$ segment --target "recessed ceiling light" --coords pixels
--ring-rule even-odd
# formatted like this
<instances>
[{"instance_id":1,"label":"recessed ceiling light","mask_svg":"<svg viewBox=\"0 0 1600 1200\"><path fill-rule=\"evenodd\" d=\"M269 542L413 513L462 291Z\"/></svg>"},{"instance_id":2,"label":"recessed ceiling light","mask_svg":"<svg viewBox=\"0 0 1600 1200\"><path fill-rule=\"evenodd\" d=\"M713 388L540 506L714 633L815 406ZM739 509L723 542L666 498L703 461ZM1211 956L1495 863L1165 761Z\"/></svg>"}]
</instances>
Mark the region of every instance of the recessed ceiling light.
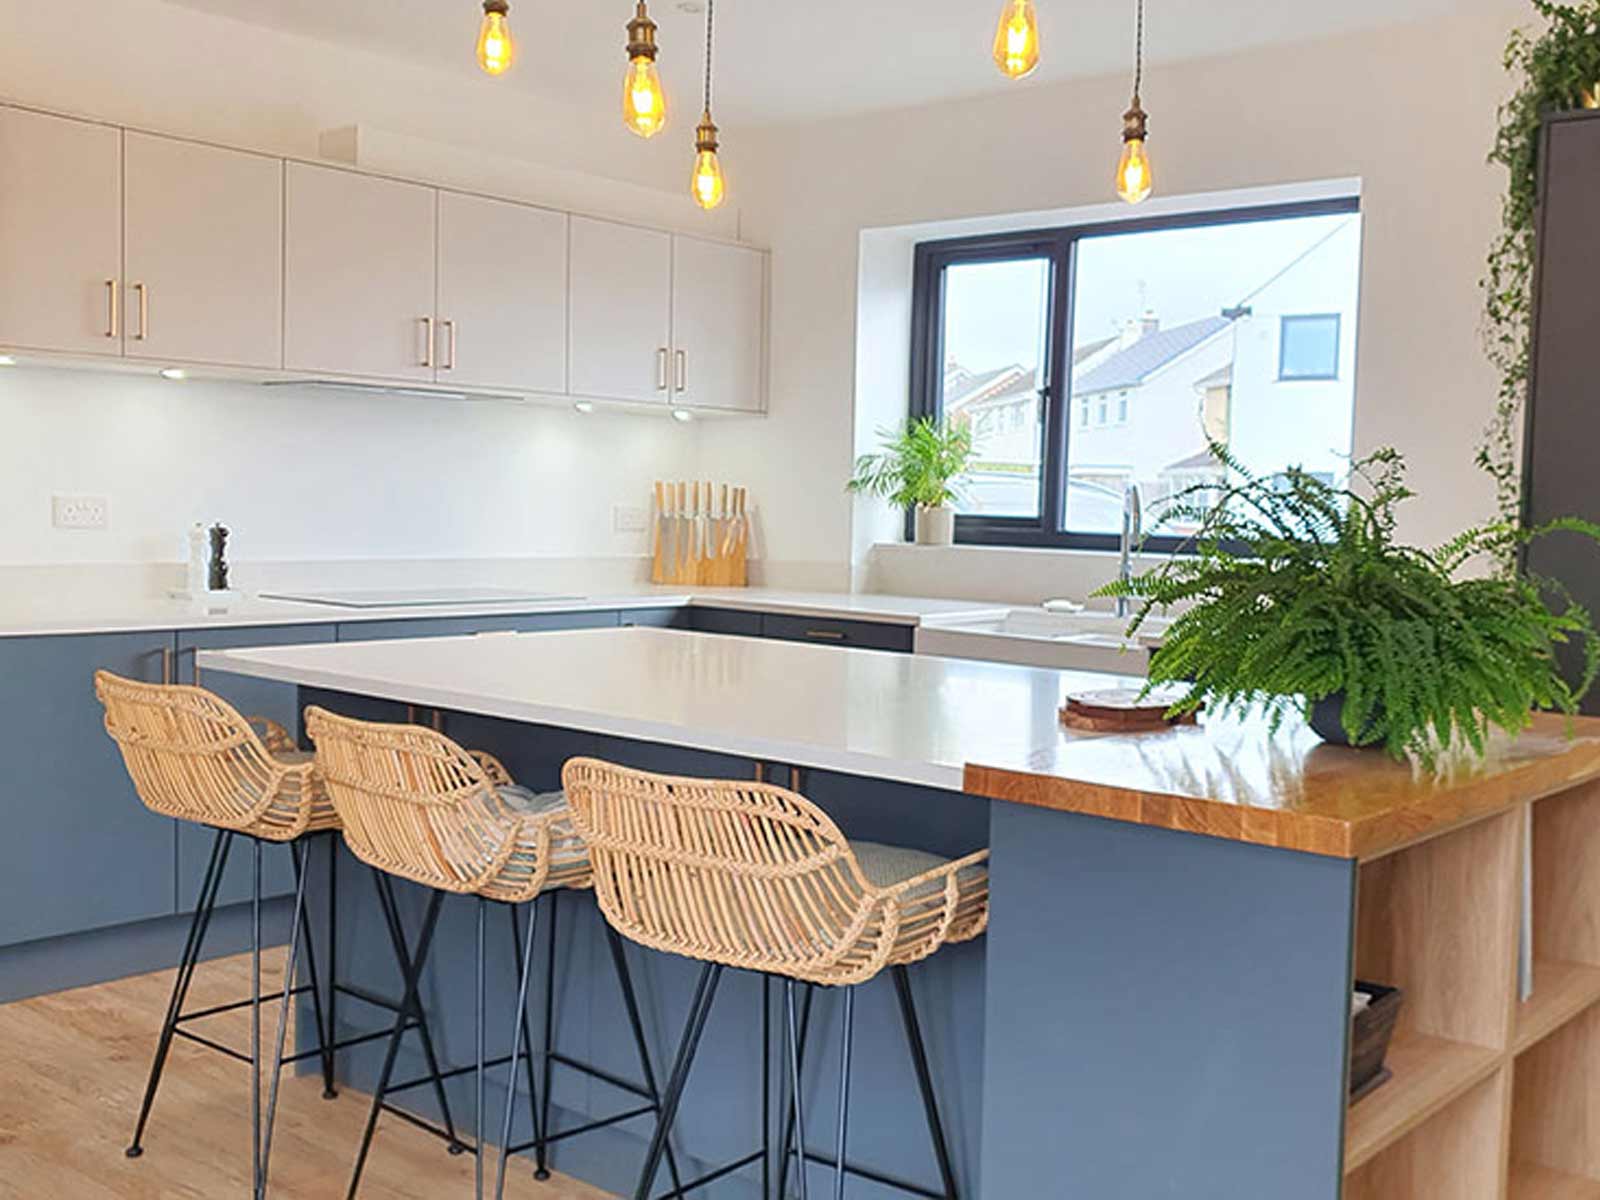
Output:
<instances>
[{"instance_id":1,"label":"recessed ceiling light","mask_svg":"<svg viewBox=\"0 0 1600 1200\"><path fill-rule=\"evenodd\" d=\"M590 401L584 400L579 400L574 403L574 407L575 411L581 414L588 414L593 412L595 408L594 404Z\"/></svg>"},{"instance_id":2,"label":"recessed ceiling light","mask_svg":"<svg viewBox=\"0 0 1600 1200\"><path fill-rule=\"evenodd\" d=\"M184 369L178 368L164 368L159 373L163 379L175 381L180 381L187 378L187 373Z\"/></svg>"},{"instance_id":3,"label":"recessed ceiling light","mask_svg":"<svg viewBox=\"0 0 1600 1200\"><path fill-rule=\"evenodd\" d=\"M0 367L8 367L16 365L16 359L10 355L0 355Z\"/></svg>"},{"instance_id":4,"label":"recessed ceiling light","mask_svg":"<svg viewBox=\"0 0 1600 1200\"><path fill-rule=\"evenodd\" d=\"M693 420L694 415L691 411L681 408L674 408L671 413L672 417L677 421L686 423Z\"/></svg>"}]
</instances>

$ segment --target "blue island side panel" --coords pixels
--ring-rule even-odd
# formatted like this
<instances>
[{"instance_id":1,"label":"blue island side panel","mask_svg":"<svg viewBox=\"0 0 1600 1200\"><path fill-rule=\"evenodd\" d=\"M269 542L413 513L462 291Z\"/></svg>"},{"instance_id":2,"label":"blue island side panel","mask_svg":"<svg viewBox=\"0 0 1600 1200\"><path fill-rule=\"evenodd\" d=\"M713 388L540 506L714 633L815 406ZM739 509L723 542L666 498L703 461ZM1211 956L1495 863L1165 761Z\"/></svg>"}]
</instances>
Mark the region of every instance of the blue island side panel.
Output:
<instances>
[{"instance_id":1,"label":"blue island side panel","mask_svg":"<svg viewBox=\"0 0 1600 1200\"><path fill-rule=\"evenodd\" d=\"M1137 1197L1141 1200L1337 1200L1341 1189L1356 866L1347 861L997 802L991 807L992 907L988 939L981 1189L985 1200L1030 1196Z\"/></svg>"}]
</instances>

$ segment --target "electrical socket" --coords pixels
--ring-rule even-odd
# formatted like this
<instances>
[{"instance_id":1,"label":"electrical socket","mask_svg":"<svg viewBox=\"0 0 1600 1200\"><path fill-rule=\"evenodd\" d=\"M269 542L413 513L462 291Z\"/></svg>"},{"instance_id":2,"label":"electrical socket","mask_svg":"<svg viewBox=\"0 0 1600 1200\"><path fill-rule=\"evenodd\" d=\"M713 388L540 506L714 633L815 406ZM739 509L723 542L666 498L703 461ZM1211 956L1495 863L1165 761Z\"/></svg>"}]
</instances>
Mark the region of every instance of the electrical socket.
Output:
<instances>
[{"instance_id":1,"label":"electrical socket","mask_svg":"<svg viewBox=\"0 0 1600 1200\"><path fill-rule=\"evenodd\" d=\"M108 526L108 500L105 496L82 495L58 495L52 495L52 524L56 529L105 530Z\"/></svg>"},{"instance_id":2,"label":"electrical socket","mask_svg":"<svg viewBox=\"0 0 1600 1200\"><path fill-rule=\"evenodd\" d=\"M642 507L626 505L614 505L613 510L613 532L622 533L645 532L648 526L648 511Z\"/></svg>"}]
</instances>

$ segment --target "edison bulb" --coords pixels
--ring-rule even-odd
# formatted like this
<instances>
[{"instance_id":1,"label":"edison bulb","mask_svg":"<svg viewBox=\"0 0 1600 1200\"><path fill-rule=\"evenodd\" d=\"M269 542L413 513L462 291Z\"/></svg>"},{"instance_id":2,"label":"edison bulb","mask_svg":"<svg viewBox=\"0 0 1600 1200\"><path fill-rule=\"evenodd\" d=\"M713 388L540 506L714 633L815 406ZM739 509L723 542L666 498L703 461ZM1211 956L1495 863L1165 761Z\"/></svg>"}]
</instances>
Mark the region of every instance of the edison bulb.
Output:
<instances>
[{"instance_id":1,"label":"edison bulb","mask_svg":"<svg viewBox=\"0 0 1600 1200\"><path fill-rule=\"evenodd\" d=\"M491 0L486 5L477 45L477 57L483 71L492 76L500 76L510 69L514 58L515 48L508 21L509 5Z\"/></svg>"},{"instance_id":2,"label":"edison bulb","mask_svg":"<svg viewBox=\"0 0 1600 1200\"><path fill-rule=\"evenodd\" d=\"M703 149L697 152L692 183L692 189L695 200L703 209L712 210L721 205L725 197L725 183L717 153L713 150Z\"/></svg>"},{"instance_id":3,"label":"edison bulb","mask_svg":"<svg viewBox=\"0 0 1600 1200\"><path fill-rule=\"evenodd\" d=\"M996 34L993 51L995 63L1003 73L1013 79L1021 79L1032 73L1039 64L1040 52L1038 23L1034 0L1005 0Z\"/></svg>"},{"instance_id":4,"label":"edison bulb","mask_svg":"<svg viewBox=\"0 0 1600 1200\"><path fill-rule=\"evenodd\" d=\"M1124 148L1116 173L1116 185L1119 196L1130 204L1138 204L1150 196L1153 189L1153 173L1144 138L1130 138L1125 141Z\"/></svg>"},{"instance_id":5,"label":"edison bulb","mask_svg":"<svg viewBox=\"0 0 1600 1200\"><path fill-rule=\"evenodd\" d=\"M624 80L623 109L626 126L639 137L650 138L662 131L667 121L667 103L656 63L652 57L640 56L632 59Z\"/></svg>"}]
</instances>

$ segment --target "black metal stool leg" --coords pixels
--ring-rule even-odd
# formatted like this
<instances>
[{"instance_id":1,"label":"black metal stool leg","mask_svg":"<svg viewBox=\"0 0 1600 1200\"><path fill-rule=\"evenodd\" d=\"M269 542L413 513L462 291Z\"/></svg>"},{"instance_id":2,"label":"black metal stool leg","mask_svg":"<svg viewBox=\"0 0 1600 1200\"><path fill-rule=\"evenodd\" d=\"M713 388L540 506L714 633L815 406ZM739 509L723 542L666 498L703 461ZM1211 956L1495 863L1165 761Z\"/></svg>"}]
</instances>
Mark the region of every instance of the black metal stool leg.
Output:
<instances>
[{"instance_id":1,"label":"black metal stool leg","mask_svg":"<svg viewBox=\"0 0 1600 1200\"><path fill-rule=\"evenodd\" d=\"M803 1112L803 1087L801 1075L801 1051L795 999L796 982L791 979L784 979L785 1013L794 1122L799 1150L798 1172L800 1200L808 1200L808 1175L806 1155L806 1141Z\"/></svg>"},{"instance_id":2,"label":"black metal stool leg","mask_svg":"<svg viewBox=\"0 0 1600 1200\"><path fill-rule=\"evenodd\" d=\"M436 891L429 901L415 956L406 955L404 991L374 1094L347 1195L347 1200L354 1200L384 1101L384 1097L392 1076L402 1037L414 1011L420 1012L420 977L432 943L444 894Z\"/></svg>"},{"instance_id":3,"label":"black metal stool leg","mask_svg":"<svg viewBox=\"0 0 1600 1200\"><path fill-rule=\"evenodd\" d=\"M339 857L341 836L337 831L328 834L328 906L329 916L328 939L328 973L329 979L324 1044L328 1048L328 1065L325 1069L323 1098L331 1100L337 1097L337 1089L334 1082L337 1064L336 1053L332 1048L338 1041L337 1005L338 997L338 899Z\"/></svg>"},{"instance_id":4,"label":"black metal stool leg","mask_svg":"<svg viewBox=\"0 0 1600 1200\"><path fill-rule=\"evenodd\" d=\"M720 964L707 963L700 975L686 1025L658 1118L657 1127L648 1151L635 1192L635 1200L648 1200L672 1129L697 1049L713 1004L723 968Z\"/></svg>"},{"instance_id":5,"label":"black metal stool leg","mask_svg":"<svg viewBox=\"0 0 1600 1200\"><path fill-rule=\"evenodd\" d=\"M310 917L303 904L298 904L296 924L304 940L306 965L312 998L314 1022L317 1031L325 1099L333 1099L333 1039L328 1032L322 995L321 981ZM300 843L296 841L289 844L296 880L297 895L305 891L305 876L309 871L309 849L303 856ZM329 980L334 979L330 968Z\"/></svg>"},{"instance_id":6,"label":"black metal stool leg","mask_svg":"<svg viewBox=\"0 0 1600 1200\"><path fill-rule=\"evenodd\" d=\"M233 837L231 832L218 829L174 982L132 1140L124 1152L128 1158L138 1158L143 1154L142 1139L159 1086L182 1008L200 954Z\"/></svg>"},{"instance_id":7,"label":"black metal stool leg","mask_svg":"<svg viewBox=\"0 0 1600 1200\"><path fill-rule=\"evenodd\" d=\"M289 944L276 1033L275 1046L266 1112L264 1138L260 1154L261 1164L257 1200L264 1200L267 1190L274 1128L285 1049L289 1009L292 1002L302 929L309 937L309 927L305 922L306 872L301 869L299 846L291 842L289 848L295 864L296 889ZM320 1008L317 1013L319 1037L322 1031ZM307 956L311 958L311 948L307 941Z\"/></svg>"},{"instance_id":8,"label":"black metal stool leg","mask_svg":"<svg viewBox=\"0 0 1600 1200\"><path fill-rule=\"evenodd\" d=\"M940 1172L946 1200L958 1200L958 1191L933 1087L924 1044L916 1011L907 968L898 964L892 970L902 1018L923 1103L925 1115Z\"/></svg>"},{"instance_id":9,"label":"black metal stool leg","mask_svg":"<svg viewBox=\"0 0 1600 1200\"><path fill-rule=\"evenodd\" d=\"M548 1140L551 1124L554 1001L556 985L555 961L556 957L557 921L560 891L552 890L547 901L549 930L547 936L543 1044L544 1059L542 1076L541 1113L538 1126L541 1136L535 1151L535 1178L542 1181L550 1179L548 1160Z\"/></svg>"},{"instance_id":10,"label":"black metal stool leg","mask_svg":"<svg viewBox=\"0 0 1600 1200\"><path fill-rule=\"evenodd\" d=\"M515 1107L516 1063L525 1041L528 1050L527 1067L531 1116L536 1144L543 1141L533 1066L533 1045L527 1022L526 1009L537 924L537 899L530 904L528 934L525 948L520 940L515 906L511 906L513 937L519 981L517 1004L517 1018L513 1023L513 1042L508 1077L506 1104L502 1120L501 1152L498 1160L495 1197L500 1200L503 1196L511 1143L511 1132Z\"/></svg>"},{"instance_id":11,"label":"black metal stool leg","mask_svg":"<svg viewBox=\"0 0 1600 1200\"><path fill-rule=\"evenodd\" d=\"M644 1033L640 1011L622 939L609 922L604 922L615 973L619 984L636 1047L648 1096L660 1114L661 1098ZM675 1196L682 1194L682 1181L676 1158L669 1139L665 1147L665 1155Z\"/></svg>"},{"instance_id":12,"label":"black metal stool leg","mask_svg":"<svg viewBox=\"0 0 1600 1200\"><path fill-rule=\"evenodd\" d=\"M846 1169L846 1151L854 1010L855 986L844 987L842 1019L840 1085L837 1126L835 1169L834 1200L844 1200Z\"/></svg>"},{"instance_id":13,"label":"black metal stool leg","mask_svg":"<svg viewBox=\"0 0 1600 1200\"><path fill-rule=\"evenodd\" d=\"M486 926L488 901L480 895L477 899L476 928L475 1021L474 1037L475 1049L474 1160L475 1200L483 1200L484 1185L485 1140L483 1135L485 1119L485 1096L486 952ZM510 1065L514 1074L515 1060Z\"/></svg>"},{"instance_id":14,"label":"black metal stool leg","mask_svg":"<svg viewBox=\"0 0 1600 1200\"><path fill-rule=\"evenodd\" d=\"M419 985L415 1009L410 1015L415 1018L427 1068L431 1078L436 1100L441 1110L446 1132L448 1152L459 1156L466 1148L457 1135L430 1029L421 1006ZM406 941L392 882L385 874L374 869L373 874L380 896L380 902L387 920L397 960L405 977L412 976L412 960ZM420 979L420 963L416 973Z\"/></svg>"},{"instance_id":15,"label":"black metal stool leg","mask_svg":"<svg viewBox=\"0 0 1600 1200\"><path fill-rule=\"evenodd\" d=\"M761 1071L762 1107L762 1200L771 1200L772 1153L771 1104L771 976L763 973L761 982L762 994L762 1067Z\"/></svg>"},{"instance_id":16,"label":"black metal stool leg","mask_svg":"<svg viewBox=\"0 0 1600 1200\"><path fill-rule=\"evenodd\" d=\"M250 1058L252 1071L251 1104L253 1138L252 1153L254 1197L258 1200L263 1196L264 1180L262 1149L261 1072L261 1005L262 899L261 892L262 842L252 837L252 876L253 880L251 904L252 950L252 976Z\"/></svg>"},{"instance_id":17,"label":"black metal stool leg","mask_svg":"<svg viewBox=\"0 0 1600 1200\"><path fill-rule=\"evenodd\" d=\"M781 1150L778 1200L787 1200L790 1163L795 1155L795 1110L792 1094L787 1103ZM800 1025L798 1052L799 1062L803 1065L809 1034L815 988L807 983ZM803 1164L804 1147L802 1142L800 1150L801 1160Z\"/></svg>"}]
</instances>

